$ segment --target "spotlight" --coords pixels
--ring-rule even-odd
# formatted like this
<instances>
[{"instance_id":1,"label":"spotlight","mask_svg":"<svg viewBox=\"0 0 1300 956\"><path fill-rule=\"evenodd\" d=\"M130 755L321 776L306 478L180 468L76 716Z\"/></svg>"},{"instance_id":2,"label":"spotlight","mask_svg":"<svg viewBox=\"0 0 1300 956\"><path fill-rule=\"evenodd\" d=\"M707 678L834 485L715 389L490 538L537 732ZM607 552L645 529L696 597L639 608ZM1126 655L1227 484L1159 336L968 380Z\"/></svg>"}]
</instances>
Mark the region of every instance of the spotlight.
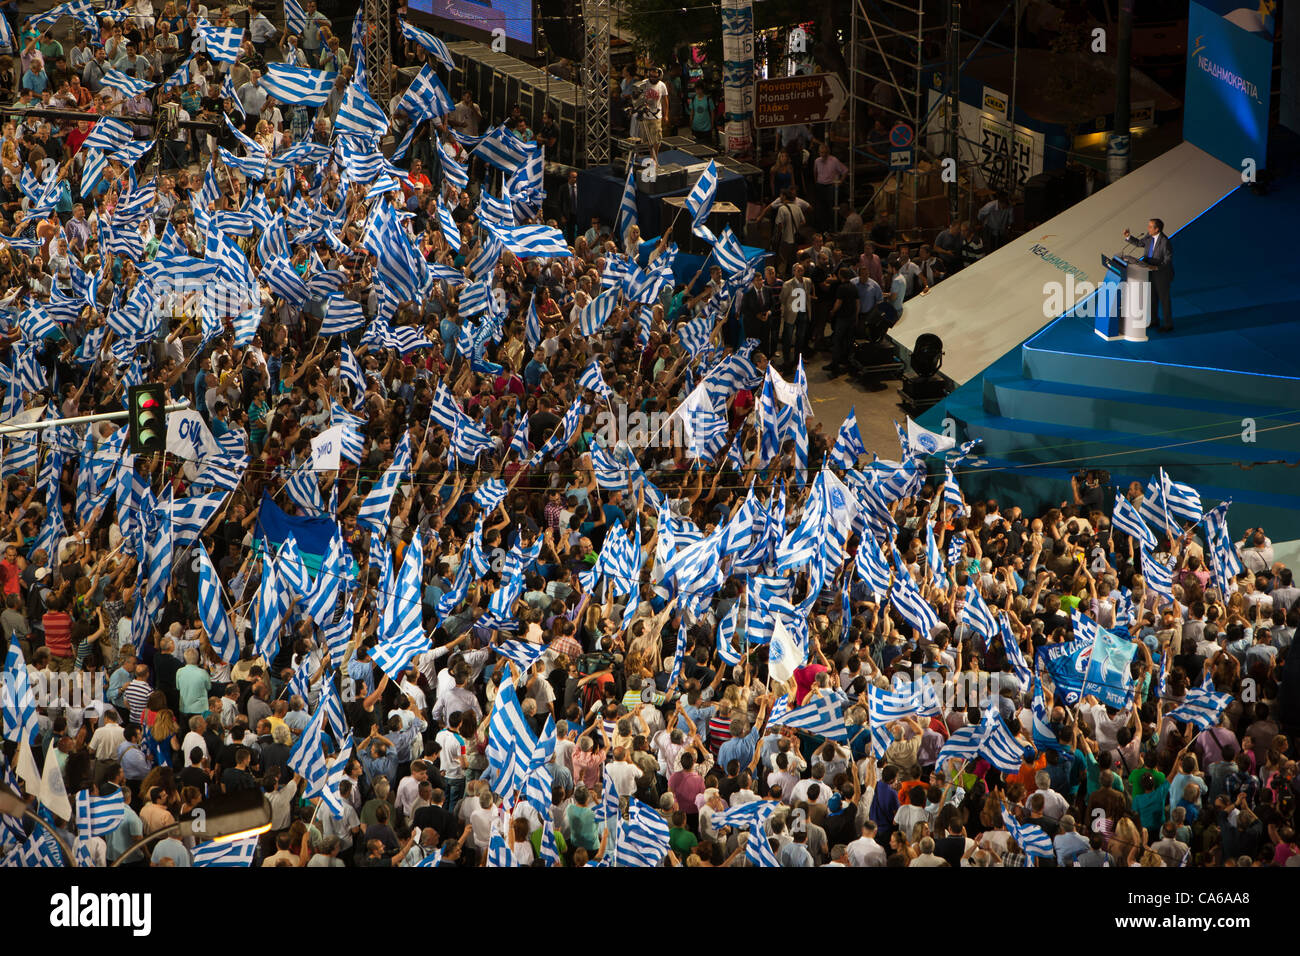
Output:
<instances>
[{"instance_id":1,"label":"spotlight","mask_svg":"<svg viewBox=\"0 0 1300 956\"><path fill-rule=\"evenodd\" d=\"M943 342L937 335L926 333L918 337L911 356L912 375L904 376L900 393L901 399L900 403L909 414L915 415L928 409L947 395L951 391L950 383L938 373L942 366Z\"/></svg>"},{"instance_id":2,"label":"spotlight","mask_svg":"<svg viewBox=\"0 0 1300 956\"><path fill-rule=\"evenodd\" d=\"M927 378L936 374L942 366L943 344L941 340L937 335L926 333L918 337L911 358L911 366L914 373L921 378Z\"/></svg>"}]
</instances>

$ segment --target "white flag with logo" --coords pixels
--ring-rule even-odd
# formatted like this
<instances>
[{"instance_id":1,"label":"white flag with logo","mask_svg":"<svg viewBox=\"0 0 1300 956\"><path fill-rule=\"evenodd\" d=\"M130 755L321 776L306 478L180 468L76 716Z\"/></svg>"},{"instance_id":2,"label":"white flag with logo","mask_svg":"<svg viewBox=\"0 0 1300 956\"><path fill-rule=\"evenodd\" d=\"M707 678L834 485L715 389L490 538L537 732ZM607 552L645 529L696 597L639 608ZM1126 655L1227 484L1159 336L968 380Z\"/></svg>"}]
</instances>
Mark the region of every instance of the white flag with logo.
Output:
<instances>
[{"instance_id":1,"label":"white flag with logo","mask_svg":"<svg viewBox=\"0 0 1300 956\"><path fill-rule=\"evenodd\" d=\"M781 614L773 612L773 631L769 649L768 667L771 677L777 681L784 682L792 678L795 670L803 663L798 644L783 623Z\"/></svg>"},{"instance_id":2,"label":"white flag with logo","mask_svg":"<svg viewBox=\"0 0 1300 956\"><path fill-rule=\"evenodd\" d=\"M221 452L221 448L200 414L192 409L171 412L167 414L167 453L187 461L197 461L210 454Z\"/></svg>"},{"instance_id":3,"label":"white flag with logo","mask_svg":"<svg viewBox=\"0 0 1300 956\"><path fill-rule=\"evenodd\" d=\"M312 468L317 471L334 471L340 469L340 456L345 425L336 425L327 429L311 439L312 456L311 460Z\"/></svg>"},{"instance_id":4,"label":"white flag with logo","mask_svg":"<svg viewBox=\"0 0 1300 956\"><path fill-rule=\"evenodd\" d=\"M924 428L908 417L908 441L914 454L933 455L953 448L957 445L955 439L934 432Z\"/></svg>"}]
</instances>

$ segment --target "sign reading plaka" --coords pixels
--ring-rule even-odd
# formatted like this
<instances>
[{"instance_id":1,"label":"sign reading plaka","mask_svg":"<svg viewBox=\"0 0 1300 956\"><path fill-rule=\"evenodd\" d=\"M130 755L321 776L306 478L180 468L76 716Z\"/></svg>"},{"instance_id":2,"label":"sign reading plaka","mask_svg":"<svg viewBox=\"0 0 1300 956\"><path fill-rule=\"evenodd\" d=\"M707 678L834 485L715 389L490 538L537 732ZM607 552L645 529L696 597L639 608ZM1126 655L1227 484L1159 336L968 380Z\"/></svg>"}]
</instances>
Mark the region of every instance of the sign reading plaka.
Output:
<instances>
[{"instance_id":1,"label":"sign reading plaka","mask_svg":"<svg viewBox=\"0 0 1300 956\"><path fill-rule=\"evenodd\" d=\"M759 80L755 83L755 123L758 128L770 128L793 125L834 121L840 115L847 100L846 90L839 76L834 74L815 74Z\"/></svg>"}]
</instances>

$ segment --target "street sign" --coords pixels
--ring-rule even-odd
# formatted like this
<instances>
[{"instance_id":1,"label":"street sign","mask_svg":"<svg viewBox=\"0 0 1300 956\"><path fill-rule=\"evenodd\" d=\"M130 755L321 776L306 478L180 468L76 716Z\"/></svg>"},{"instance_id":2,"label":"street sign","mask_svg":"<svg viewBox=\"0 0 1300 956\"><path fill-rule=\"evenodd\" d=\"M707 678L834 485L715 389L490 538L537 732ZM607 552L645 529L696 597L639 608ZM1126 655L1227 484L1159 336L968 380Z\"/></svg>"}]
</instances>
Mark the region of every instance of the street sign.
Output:
<instances>
[{"instance_id":1,"label":"street sign","mask_svg":"<svg viewBox=\"0 0 1300 956\"><path fill-rule=\"evenodd\" d=\"M761 80L755 82L755 123L758 128L771 128L802 124L832 122L838 118L847 100L847 91L837 74L813 74Z\"/></svg>"},{"instance_id":2,"label":"street sign","mask_svg":"<svg viewBox=\"0 0 1300 956\"><path fill-rule=\"evenodd\" d=\"M902 122L898 122L891 129L889 136L891 147L895 149L903 149L911 146L914 140L914 133L913 129L909 124Z\"/></svg>"},{"instance_id":3,"label":"street sign","mask_svg":"<svg viewBox=\"0 0 1300 956\"><path fill-rule=\"evenodd\" d=\"M913 167L915 163L915 150L911 147L901 149L890 149L890 169L897 171L907 170Z\"/></svg>"}]
</instances>

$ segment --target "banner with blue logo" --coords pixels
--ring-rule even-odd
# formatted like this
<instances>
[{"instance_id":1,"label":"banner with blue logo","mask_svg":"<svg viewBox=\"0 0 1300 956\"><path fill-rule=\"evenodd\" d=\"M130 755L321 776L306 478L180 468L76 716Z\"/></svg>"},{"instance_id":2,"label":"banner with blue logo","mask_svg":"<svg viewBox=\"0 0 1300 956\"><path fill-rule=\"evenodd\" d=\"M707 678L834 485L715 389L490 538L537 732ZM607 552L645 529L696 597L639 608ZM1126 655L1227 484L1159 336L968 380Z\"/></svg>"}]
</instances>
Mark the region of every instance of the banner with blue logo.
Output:
<instances>
[{"instance_id":1,"label":"banner with blue logo","mask_svg":"<svg viewBox=\"0 0 1300 956\"><path fill-rule=\"evenodd\" d=\"M1039 659L1052 681L1054 694L1057 702L1068 706L1078 703L1083 693L1084 679L1092 646L1091 642L1076 640L1071 642L1048 644L1039 648Z\"/></svg>"},{"instance_id":2,"label":"banner with blue logo","mask_svg":"<svg viewBox=\"0 0 1300 956\"><path fill-rule=\"evenodd\" d=\"M1088 662L1083 685L1083 694L1094 696L1107 706L1118 709L1126 707L1132 696L1133 683L1130 667L1137 646L1129 639L1102 629L1094 643Z\"/></svg>"},{"instance_id":3,"label":"banner with blue logo","mask_svg":"<svg viewBox=\"0 0 1300 956\"><path fill-rule=\"evenodd\" d=\"M1184 139L1233 167L1242 170L1249 159L1257 170L1264 167L1267 141L1272 54L1271 17L1265 30L1261 19L1257 28L1250 31L1237 24L1241 20L1235 7L1228 17L1193 0L1189 6L1188 56L1184 105Z\"/></svg>"}]
</instances>

